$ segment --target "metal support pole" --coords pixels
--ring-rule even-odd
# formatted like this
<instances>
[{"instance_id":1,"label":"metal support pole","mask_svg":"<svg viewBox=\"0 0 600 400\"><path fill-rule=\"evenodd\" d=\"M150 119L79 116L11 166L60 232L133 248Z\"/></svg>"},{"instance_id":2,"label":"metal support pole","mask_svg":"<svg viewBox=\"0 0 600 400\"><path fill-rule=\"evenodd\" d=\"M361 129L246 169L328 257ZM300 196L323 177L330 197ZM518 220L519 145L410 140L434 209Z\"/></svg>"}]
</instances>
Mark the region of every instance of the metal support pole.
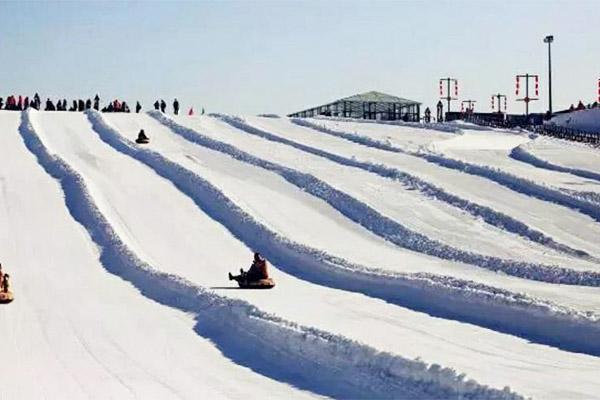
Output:
<instances>
[{"instance_id":1,"label":"metal support pole","mask_svg":"<svg viewBox=\"0 0 600 400\"><path fill-rule=\"evenodd\" d=\"M549 96L549 113L551 116L553 112L552 101L552 79L551 56L551 43L552 45L554 39L552 34L544 38L544 42L548 44L548 62Z\"/></svg>"}]
</instances>

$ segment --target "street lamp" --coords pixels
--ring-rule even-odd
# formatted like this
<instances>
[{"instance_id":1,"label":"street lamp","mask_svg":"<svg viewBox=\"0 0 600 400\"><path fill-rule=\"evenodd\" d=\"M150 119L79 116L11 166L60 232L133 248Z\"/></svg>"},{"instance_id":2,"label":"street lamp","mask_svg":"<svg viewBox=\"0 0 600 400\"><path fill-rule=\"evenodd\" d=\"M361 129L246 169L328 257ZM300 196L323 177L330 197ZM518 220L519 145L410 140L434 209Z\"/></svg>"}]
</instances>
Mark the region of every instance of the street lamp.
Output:
<instances>
[{"instance_id":1,"label":"street lamp","mask_svg":"<svg viewBox=\"0 0 600 400\"><path fill-rule=\"evenodd\" d=\"M554 40L554 39L553 35L549 35L544 38L544 43L548 43L548 54L549 84L549 111L550 117L552 114L552 82L551 61L551 44Z\"/></svg>"}]
</instances>

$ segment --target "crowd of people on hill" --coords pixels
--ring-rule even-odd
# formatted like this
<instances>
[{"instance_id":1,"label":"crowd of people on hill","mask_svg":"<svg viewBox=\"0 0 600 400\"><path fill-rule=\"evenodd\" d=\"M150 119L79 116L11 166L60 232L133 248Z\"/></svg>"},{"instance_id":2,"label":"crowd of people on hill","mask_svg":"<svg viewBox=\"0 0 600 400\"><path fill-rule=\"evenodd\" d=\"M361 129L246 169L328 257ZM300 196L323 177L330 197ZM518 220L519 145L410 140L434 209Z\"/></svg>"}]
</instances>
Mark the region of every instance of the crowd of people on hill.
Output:
<instances>
[{"instance_id":1,"label":"crowd of people on hill","mask_svg":"<svg viewBox=\"0 0 600 400\"><path fill-rule=\"evenodd\" d=\"M578 111L588 109L596 108L600 108L600 102L599 104L596 100L594 103L586 105L580 100L576 108L572 103L569 109L569 111Z\"/></svg>"},{"instance_id":2,"label":"crowd of people on hill","mask_svg":"<svg viewBox=\"0 0 600 400\"><path fill-rule=\"evenodd\" d=\"M84 100L82 99L72 100L70 107L66 99L60 99L54 102L49 98L44 102L43 109L40 97L36 92L32 99L27 96L20 96L11 95L6 98L6 105L4 99L0 96L0 109L18 111L22 111L31 108L38 110L51 111L63 111L80 112L91 109L103 112L121 112L128 113L132 112L127 102L116 99L110 102L105 106L100 109L100 97L96 94L95 98ZM165 101L161 99L154 102L154 109L165 113L167 105ZM179 115L180 105L178 100L174 98L173 109L175 115ZM139 113L142 109L140 102L136 100L135 113ZM193 109L191 108L187 115L193 115Z\"/></svg>"}]
</instances>

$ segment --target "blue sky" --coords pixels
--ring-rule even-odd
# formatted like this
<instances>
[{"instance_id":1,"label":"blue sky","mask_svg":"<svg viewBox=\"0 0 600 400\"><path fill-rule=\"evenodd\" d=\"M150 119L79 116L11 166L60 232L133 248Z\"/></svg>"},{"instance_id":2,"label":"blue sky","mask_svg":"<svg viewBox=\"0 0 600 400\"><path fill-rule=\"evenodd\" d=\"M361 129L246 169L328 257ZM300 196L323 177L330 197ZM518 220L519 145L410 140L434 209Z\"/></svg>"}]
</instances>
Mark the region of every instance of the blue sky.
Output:
<instances>
[{"instance_id":1,"label":"blue sky","mask_svg":"<svg viewBox=\"0 0 600 400\"><path fill-rule=\"evenodd\" d=\"M532 104L531 111L544 111L547 107L547 49L542 40L545 35L554 33L553 56L554 109L564 108L580 99L590 102L595 100L600 69L600 40L596 37L600 20L600 1L338 1L82 2L0 2L0 96L14 93L33 94L36 90L44 97L88 98L98 92L103 99L119 97L133 104L138 98L146 108L159 96L169 103L177 96L184 107L205 107L207 111L241 113L273 112L282 114L364 91L377 90L420 101L431 107L438 100L438 78L449 75L459 79L459 98L478 100L476 110L489 111L490 95L499 91L509 96L509 112L523 112L523 105L514 101L514 76L518 73L540 73L541 100Z\"/></svg>"}]
</instances>

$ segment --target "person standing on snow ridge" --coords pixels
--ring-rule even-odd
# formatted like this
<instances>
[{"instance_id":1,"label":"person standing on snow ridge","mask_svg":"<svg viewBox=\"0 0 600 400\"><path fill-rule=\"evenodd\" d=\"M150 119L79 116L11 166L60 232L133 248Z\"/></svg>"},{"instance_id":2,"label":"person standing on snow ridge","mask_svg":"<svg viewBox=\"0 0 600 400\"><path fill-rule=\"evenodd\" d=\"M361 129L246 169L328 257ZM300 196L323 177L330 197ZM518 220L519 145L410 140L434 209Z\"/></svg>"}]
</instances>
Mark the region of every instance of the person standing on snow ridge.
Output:
<instances>
[{"instance_id":1,"label":"person standing on snow ridge","mask_svg":"<svg viewBox=\"0 0 600 400\"><path fill-rule=\"evenodd\" d=\"M100 107L99 108L99 103L100 99L97 93L94 98L94 103L93 108L97 111L98 111Z\"/></svg>"},{"instance_id":2,"label":"person standing on snow ridge","mask_svg":"<svg viewBox=\"0 0 600 400\"><path fill-rule=\"evenodd\" d=\"M166 104L164 100L161 99L160 104L160 108L162 113L165 113L166 108Z\"/></svg>"},{"instance_id":3,"label":"person standing on snow ridge","mask_svg":"<svg viewBox=\"0 0 600 400\"><path fill-rule=\"evenodd\" d=\"M179 103L177 99L175 97L173 104L174 114L177 115L178 115L179 109Z\"/></svg>"},{"instance_id":4,"label":"person standing on snow ridge","mask_svg":"<svg viewBox=\"0 0 600 400\"><path fill-rule=\"evenodd\" d=\"M139 102L138 100L136 103L136 113L139 113L141 111L142 107L140 103Z\"/></svg>"},{"instance_id":5,"label":"person standing on snow ridge","mask_svg":"<svg viewBox=\"0 0 600 400\"><path fill-rule=\"evenodd\" d=\"M158 111L160 106L160 104L158 100L152 105L154 105L154 109Z\"/></svg>"}]
</instances>

